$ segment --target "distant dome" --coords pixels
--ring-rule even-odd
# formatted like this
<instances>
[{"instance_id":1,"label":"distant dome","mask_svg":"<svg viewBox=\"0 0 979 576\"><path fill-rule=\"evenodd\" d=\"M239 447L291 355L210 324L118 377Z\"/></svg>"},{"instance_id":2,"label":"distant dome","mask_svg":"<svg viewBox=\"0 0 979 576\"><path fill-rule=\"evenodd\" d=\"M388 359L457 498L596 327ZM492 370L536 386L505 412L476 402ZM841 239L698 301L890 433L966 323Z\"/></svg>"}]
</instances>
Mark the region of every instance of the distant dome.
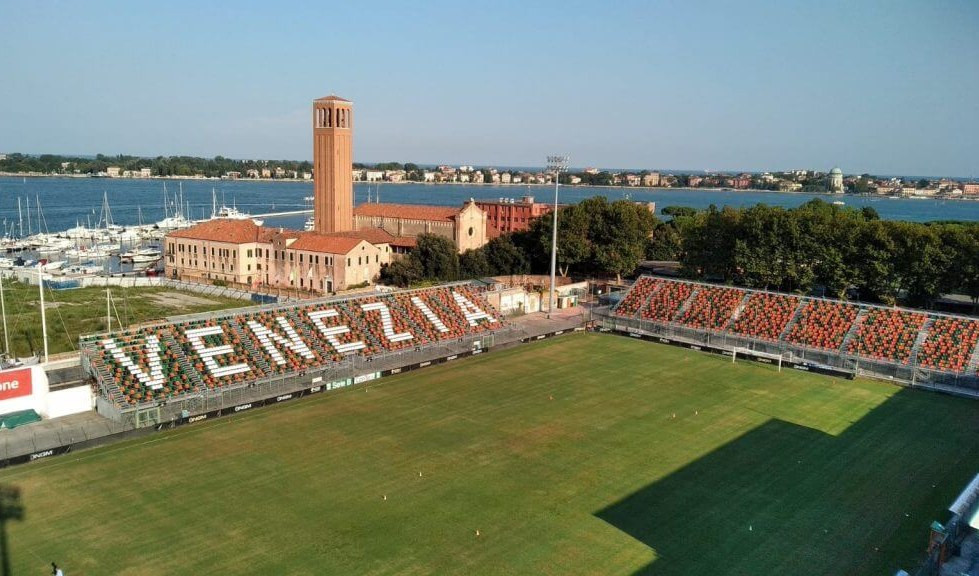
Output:
<instances>
[{"instance_id":1,"label":"distant dome","mask_svg":"<svg viewBox=\"0 0 979 576\"><path fill-rule=\"evenodd\" d=\"M842 172L840 168L836 167L835 167L831 170L830 174L833 175L842 175Z\"/></svg>"}]
</instances>

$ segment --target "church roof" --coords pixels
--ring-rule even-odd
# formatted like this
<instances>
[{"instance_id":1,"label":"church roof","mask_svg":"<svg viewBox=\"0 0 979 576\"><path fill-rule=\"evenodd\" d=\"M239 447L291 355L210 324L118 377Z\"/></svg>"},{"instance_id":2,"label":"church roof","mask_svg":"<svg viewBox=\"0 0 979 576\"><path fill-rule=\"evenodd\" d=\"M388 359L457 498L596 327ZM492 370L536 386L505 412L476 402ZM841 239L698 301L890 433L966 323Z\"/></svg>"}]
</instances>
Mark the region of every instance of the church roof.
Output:
<instances>
[{"instance_id":1,"label":"church roof","mask_svg":"<svg viewBox=\"0 0 979 576\"><path fill-rule=\"evenodd\" d=\"M355 216L399 218L411 220L434 221L453 221L462 209L449 206L419 205L374 203L358 205L354 210Z\"/></svg>"}]
</instances>

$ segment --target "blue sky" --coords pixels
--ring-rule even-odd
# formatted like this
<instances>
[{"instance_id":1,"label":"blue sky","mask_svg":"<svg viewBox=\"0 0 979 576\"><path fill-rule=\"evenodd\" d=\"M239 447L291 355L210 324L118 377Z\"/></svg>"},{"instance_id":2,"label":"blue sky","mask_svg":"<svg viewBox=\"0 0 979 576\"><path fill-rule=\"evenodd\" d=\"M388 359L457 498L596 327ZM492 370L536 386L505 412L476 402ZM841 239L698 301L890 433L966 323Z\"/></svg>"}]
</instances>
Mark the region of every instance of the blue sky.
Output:
<instances>
[{"instance_id":1,"label":"blue sky","mask_svg":"<svg viewBox=\"0 0 979 576\"><path fill-rule=\"evenodd\" d=\"M777 1L682 2L422 2L69 2L0 0L0 152L167 155L310 159L312 99L334 93L355 101L355 160L490 165L540 165L547 154L568 152L574 166L738 170L842 167L848 173L978 176L979 168L979 3L970 0L813 2Z\"/></svg>"}]
</instances>

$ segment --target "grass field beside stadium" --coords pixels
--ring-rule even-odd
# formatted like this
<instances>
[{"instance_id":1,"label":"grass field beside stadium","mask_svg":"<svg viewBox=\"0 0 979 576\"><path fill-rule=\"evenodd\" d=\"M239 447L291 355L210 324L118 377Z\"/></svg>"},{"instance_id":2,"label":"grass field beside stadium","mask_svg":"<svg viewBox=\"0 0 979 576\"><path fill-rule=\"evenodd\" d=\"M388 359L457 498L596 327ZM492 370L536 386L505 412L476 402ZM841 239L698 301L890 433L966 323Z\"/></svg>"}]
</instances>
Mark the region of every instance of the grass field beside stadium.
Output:
<instances>
[{"instance_id":1,"label":"grass field beside stadium","mask_svg":"<svg viewBox=\"0 0 979 576\"><path fill-rule=\"evenodd\" d=\"M60 562L69 574L639 574L890 574L921 559L931 519L944 519L944 509L979 469L979 403L870 381L849 381L764 366L610 335L577 334L492 353L270 408L2 471L0 482L21 487L27 517L7 524L15 574L43 574L50 561Z\"/></svg>"},{"instance_id":2,"label":"grass field beside stadium","mask_svg":"<svg viewBox=\"0 0 979 576\"><path fill-rule=\"evenodd\" d=\"M203 294L164 287L122 287L114 286L109 289L113 300L113 326L137 324L162 319L169 316L195 313L247 306L249 302L213 294ZM64 290L46 290L46 301L49 353L54 354L76 350L79 336L106 330L106 289L98 286ZM38 287L8 279L3 282L11 355L24 357L43 349Z\"/></svg>"}]
</instances>

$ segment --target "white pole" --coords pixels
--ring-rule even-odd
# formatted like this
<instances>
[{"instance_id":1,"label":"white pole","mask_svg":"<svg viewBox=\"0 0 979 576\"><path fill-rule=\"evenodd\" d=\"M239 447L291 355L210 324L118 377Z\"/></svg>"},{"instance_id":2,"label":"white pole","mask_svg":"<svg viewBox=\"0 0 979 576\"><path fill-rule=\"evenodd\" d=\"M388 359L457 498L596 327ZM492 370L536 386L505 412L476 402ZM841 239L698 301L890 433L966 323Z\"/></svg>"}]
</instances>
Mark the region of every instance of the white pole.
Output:
<instances>
[{"instance_id":1,"label":"white pole","mask_svg":"<svg viewBox=\"0 0 979 576\"><path fill-rule=\"evenodd\" d=\"M553 210L551 260L549 302L547 318L550 319L556 304L555 294L556 278L556 252L557 230L558 222L557 217L558 207L559 179L561 171L567 167L568 160L568 156L549 156L547 159L549 169L553 169L555 173L555 193Z\"/></svg>"},{"instance_id":2,"label":"white pole","mask_svg":"<svg viewBox=\"0 0 979 576\"><path fill-rule=\"evenodd\" d=\"M44 362L48 363L49 356L48 351L48 345L46 321L46 314L45 307L43 283L42 268L40 264L38 264L38 275L41 311L42 332L43 344Z\"/></svg>"},{"instance_id":3,"label":"white pole","mask_svg":"<svg viewBox=\"0 0 979 576\"><path fill-rule=\"evenodd\" d=\"M3 274L0 272L0 314L2 314L2 318L4 335L4 348L5 352L9 357L9 341L5 308L5 301L3 293Z\"/></svg>"},{"instance_id":4,"label":"white pole","mask_svg":"<svg viewBox=\"0 0 979 576\"><path fill-rule=\"evenodd\" d=\"M26 198L26 210L28 226L28 235L32 235L31 220L30 208L29 195Z\"/></svg>"},{"instance_id":5,"label":"white pole","mask_svg":"<svg viewBox=\"0 0 979 576\"><path fill-rule=\"evenodd\" d=\"M107 331L111 331L111 299L110 290L107 282L106 286L107 308L106 306L107 314Z\"/></svg>"},{"instance_id":6,"label":"white pole","mask_svg":"<svg viewBox=\"0 0 979 576\"><path fill-rule=\"evenodd\" d=\"M23 238L23 217L21 209L21 200L18 196L18 208L19 230L19 236Z\"/></svg>"}]
</instances>

